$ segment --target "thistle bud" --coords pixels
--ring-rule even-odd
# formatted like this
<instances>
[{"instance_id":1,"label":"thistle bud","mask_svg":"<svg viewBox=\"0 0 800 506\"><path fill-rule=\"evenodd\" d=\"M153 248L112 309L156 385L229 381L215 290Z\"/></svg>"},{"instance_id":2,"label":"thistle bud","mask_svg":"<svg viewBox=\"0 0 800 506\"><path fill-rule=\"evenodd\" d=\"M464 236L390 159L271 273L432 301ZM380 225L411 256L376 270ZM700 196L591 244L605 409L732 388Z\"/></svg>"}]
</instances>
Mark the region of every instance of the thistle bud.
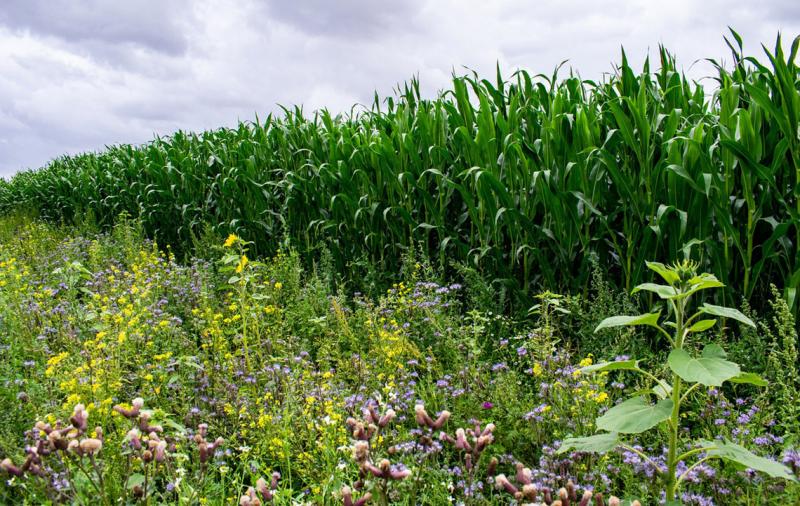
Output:
<instances>
[{"instance_id":1,"label":"thistle bud","mask_svg":"<svg viewBox=\"0 0 800 506\"><path fill-rule=\"evenodd\" d=\"M569 506L570 504L570 500L568 494L567 489L562 487L557 491L558 499L563 505L564 506Z\"/></svg>"},{"instance_id":2,"label":"thistle bud","mask_svg":"<svg viewBox=\"0 0 800 506\"><path fill-rule=\"evenodd\" d=\"M139 430L135 428L132 429L127 432L127 438L128 438L132 447L136 450L141 450L142 447Z\"/></svg>"},{"instance_id":3,"label":"thistle bud","mask_svg":"<svg viewBox=\"0 0 800 506\"><path fill-rule=\"evenodd\" d=\"M462 450L467 451L471 451L471 447L467 441L465 432L463 428L458 428L456 431L456 445L455 443L456 448Z\"/></svg>"},{"instance_id":4,"label":"thistle bud","mask_svg":"<svg viewBox=\"0 0 800 506\"><path fill-rule=\"evenodd\" d=\"M396 417L396 412L392 409L388 409L382 418L377 420L378 426L383 429L389 423Z\"/></svg>"},{"instance_id":5,"label":"thistle bud","mask_svg":"<svg viewBox=\"0 0 800 506\"><path fill-rule=\"evenodd\" d=\"M166 441L159 441L155 447L155 460L160 463L164 461L166 457L165 453L167 445Z\"/></svg>"},{"instance_id":6,"label":"thistle bud","mask_svg":"<svg viewBox=\"0 0 800 506\"><path fill-rule=\"evenodd\" d=\"M620 504L620 499L614 496L609 497L608 506L619 506Z\"/></svg>"},{"instance_id":7,"label":"thistle bud","mask_svg":"<svg viewBox=\"0 0 800 506\"><path fill-rule=\"evenodd\" d=\"M261 506L261 501L259 500L253 487L248 487L246 494L241 496L239 502L239 506Z\"/></svg>"},{"instance_id":8,"label":"thistle bud","mask_svg":"<svg viewBox=\"0 0 800 506\"><path fill-rule=\"evenodd\" d=\"M11 475L19 477L23 475L23 471L19 468L13 464L13 462L10 458L6 458L0 462L0 469L1 469Z\"/></svg>"},{"instance_id":9,"label":"thistle bud","mask_svg":"<svg viewBox=\"0 0 800 506\"><path fill-rule=\"evenodd\" d=\"M357 441L354 446L354 460L359 463L366 461L369 455L369 444L365 441Z\"/></svg>"},{"instance_id":10,"label":"thistle bud","mask_svg":"<svg viewBox=\"0 0 800 506\"><path fill-rule=\"evenodd\" d=\"M579 503L579 506L589 506L589 504L592 498L592 492L588 490L584 492L582 497Z\"/></svg>"},{"instance_id":11,"label":"thistle bud","mask_svg":"<svg viewBox=\"0 0 800 506\"><path fill-rule=\"evenodd\" d=\"M450 412L445 410L446 411L442 411L435 421L432 423L431 428L437 430L441 428L448 420L450 416Z\"/></svg>"},{"instance_id":12,"label":"thistle bud","mask_svg":"<svg viewBox=\"0 0 800 506\"><path fill-rule=\"evenodd\" d=\"M518 462L516 465L516 473L515 477L516 481L522 484L528 484L532 483L532 474L530 469L525 467L523 464Z\"/></svg>"},{"instance_id":13,"label":"thistle bud","mask_svg":"<svg viewBox=\"0 0 800 506\"><path fill-rule=\"evenodd\" d=\"M415 419L418 425L423 426L431 427L432 428L435 422L433 420L428 414L422 404L416 404L415 407Z\"/></svg>"},{"instance_id":14,"label":"thistle bud","mask_svg":"<svg viewBox=\"0 0 800 506\"><path fill-rule=\"evenodd\" d=\"M70 419L71 424L82 433L86 430L88 421L88 413L85 408L83 404L78 404L74 407L73 414Z\"/></svg>"},{"instance_id":15,"label":"thistle bud","mask_svg":"<svg viewBox=\"0 0 800 506\"><path fill-rule=\"evenodd\" d=\"M536 498L537 490L534 484L525 484L522 488L522 496L528 501L534 501Z\"/></svg>"},{"instance_id":16,"label":"thistle bud","mask_svg":"<svg viewBox=\"0 0 800 506\"><path fill-rule=\"evenodd\" d=\"M487 475L490 477L494 476L497 469L497 467L499 463L498 459L496 457L492 457L488 465L487 470Z\"/></svg>"},{"instance_id":17,"label":"thistle bud","mask_svg":"<svg viewBox=\"0 0 800 506\"><path fill-rule=\"evenodd\" d=\"M389 473L389 477L394 480L401 480L407 478L412 472L408 469L391 469L390 467Z\"/></svg>"},{"instance_id":18,"label":"thistle bud","mask_svg":"<svg viewBox=\"0 0 800 506\"><path fill-rule=\"evenodd\" d=\"M514 485L510 483L506 476L503 474L498 474L495 479L495 485L498 490L504 490L508 493L516 497L519 491Z\"/></svg>"},{"instance_id":19,"label":"thistle bud","mask_svg":"<svg viewBox=\"0 0 800 506\"><path fill-rule=\"evenodd\" d=\"M102 440L95 438L88 438L80 441L80 449L82 453L89 455L93 455L99 453L102 447Z\"/></svg>"}]
</instances>

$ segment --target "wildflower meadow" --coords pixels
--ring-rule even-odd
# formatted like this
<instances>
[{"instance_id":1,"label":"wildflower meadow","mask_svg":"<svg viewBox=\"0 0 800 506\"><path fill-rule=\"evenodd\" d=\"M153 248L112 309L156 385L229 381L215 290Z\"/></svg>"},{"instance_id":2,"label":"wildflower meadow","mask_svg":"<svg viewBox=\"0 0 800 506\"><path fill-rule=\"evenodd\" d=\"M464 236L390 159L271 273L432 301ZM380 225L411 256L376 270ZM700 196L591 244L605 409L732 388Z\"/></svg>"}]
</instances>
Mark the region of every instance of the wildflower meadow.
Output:
<instances>
[{"instance_id":1,"label":"wildflower meadow","mask_svg":"<svg viewBox=\"0 0 800 506\"><path fill-rule=\"evenodd\" d=\"M603 83L517 73L511 81L455 77L452 90L424 101L414 80L399 97L352 116L286 110L286 117L198 135L179 133L142 146L114 146L103 152L61 158L39 171L22 172L0 186L0 503L94 505L536 505L559 506L800 504L800 382L796 294L800 281L800 164L800 71L795 63L800 37L784 52L780 37L763 62L744 56L740 37L731 31L732 70L716 62L718 86L711 95L678 73L673 56L661 49L661 70L633 73L625 54L616 74Z\"/></svg>"}]
</instances>

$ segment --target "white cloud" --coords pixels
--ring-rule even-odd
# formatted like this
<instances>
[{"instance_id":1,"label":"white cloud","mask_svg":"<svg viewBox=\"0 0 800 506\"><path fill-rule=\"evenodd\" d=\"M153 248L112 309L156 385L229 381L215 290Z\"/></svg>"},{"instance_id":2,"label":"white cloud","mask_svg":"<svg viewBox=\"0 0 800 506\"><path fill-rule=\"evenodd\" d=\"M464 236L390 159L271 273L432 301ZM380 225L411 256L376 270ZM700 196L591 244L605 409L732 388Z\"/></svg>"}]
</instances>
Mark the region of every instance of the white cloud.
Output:
<instances>
[{"instance_id":1,"label":"white cloud","mask_svg":"<svg viewBox=\"0 0 800 506\"><path fill-rule=\"evenodd\" d=\"M492 78L497 61L508 75L517 67L548 74L564 58L586 78L596 79L613 68L622 45L637 66L663 42L695 78L712 72L706 64L692 62L705 57L727 58L729 54L722 38L731 24L744 36L746 49L757 55L761 41L770 47L779 28L788 39L800 33L800 3L786 0L730 2L724 0L653 2L645 0L538 1L417 0L387 3L366 0L326 1L216 1L146 0L141 2L9 0L0 14L0 175L39 165L64 153L101 149L104 145L125 142L138 143L178 129L198 130L233 124L278 110L276 104L304 104L307 112L323 106L333 111L349 110L353 102L371 103L374 91L387 96L396 85L418 74L427 96L449 85L450 71L463 72L464 65Z\"/></svg>"}]
</instances>

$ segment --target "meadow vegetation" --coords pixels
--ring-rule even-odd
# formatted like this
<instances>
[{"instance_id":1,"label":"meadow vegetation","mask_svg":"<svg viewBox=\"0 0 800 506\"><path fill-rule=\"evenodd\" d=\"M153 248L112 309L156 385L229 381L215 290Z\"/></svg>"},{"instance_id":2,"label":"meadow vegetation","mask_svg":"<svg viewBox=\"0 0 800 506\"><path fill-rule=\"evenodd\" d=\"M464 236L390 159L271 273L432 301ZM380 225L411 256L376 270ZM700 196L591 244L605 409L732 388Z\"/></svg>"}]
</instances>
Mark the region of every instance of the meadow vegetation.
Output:
<instances>
[{"instance_id":1,"label":"meadow vegetation","mask_svg":"<svg viewBox=\"0 0 800 506\"><path fill-rule=\"evenodd\" d=\"M454 76L453 87L432 100L422 98L415 80L393 97L347 116L286 110L283 116L200 134L178 133L141 146L111 146L103 152L64 157L0 184L0 504L325 504L351 506L402 504L601 506L646 504L729 505L800 504L800 384L796 290L800 283L800 72L795 62L800 37L785 52L779 39L764 61L745 56L737 33L731 32L732 69L719 65L712 90L684 78L667 50L659 50L659 69L634 72L625 56L613 75L600 82L516 72L509 80Z\"/></svg>"}]
</instances>

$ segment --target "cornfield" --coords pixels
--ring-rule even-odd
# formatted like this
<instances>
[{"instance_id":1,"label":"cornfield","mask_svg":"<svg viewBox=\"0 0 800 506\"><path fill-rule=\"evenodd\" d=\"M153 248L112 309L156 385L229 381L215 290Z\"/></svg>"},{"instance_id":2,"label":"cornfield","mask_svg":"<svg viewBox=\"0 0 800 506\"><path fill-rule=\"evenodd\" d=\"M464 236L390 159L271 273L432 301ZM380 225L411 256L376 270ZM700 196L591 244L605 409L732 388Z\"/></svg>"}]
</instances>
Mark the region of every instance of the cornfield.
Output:
<instances>
[{"instance_id":1,"label":"cornfield","mask_svg":"<svg viewBox=\"0 0 800 506\"><path fill-rule=\"evenodd\" d=\"M24 172L0 184L0 211L30 206L46 219L69 222L90 210L101 225L110 225L123 213L140 218L146 231L161 243L186 249L207 225L220 234L234 233L252 242L256 254L272 254L287 237L306 258L313 258L324 244L343 273L353 259L363 259L394 273L407 249L415 245L444 268L458 261L472 266L491 282L523 297L542 287L580 292L586 287L592 256L627 290L648 279L644 259L674 261L689 255L729 286L726 299L751 298L768 290L770 282L784 287L791 299L800 282L800 72L795 62L800 36L785 55L780 38L762 60L744 56L741 38L734 32L728 41L734 60L730 69L714 60L716 84L708 90L679 72L674 56L660 47L658 70L651 70L649 58L639 73L631 68L624 52L614 74L600 82L519 71L508 78L481 79L477 74L454 76L451 88L432 100L422 98L416 79L403 86L395 95L351 114L334 115L322 109L309 117L298 107L229 129L198 133L179 132L141 146L118 145L100 152L56 159L42 169Z\"/></svg>"}]
</instances>

